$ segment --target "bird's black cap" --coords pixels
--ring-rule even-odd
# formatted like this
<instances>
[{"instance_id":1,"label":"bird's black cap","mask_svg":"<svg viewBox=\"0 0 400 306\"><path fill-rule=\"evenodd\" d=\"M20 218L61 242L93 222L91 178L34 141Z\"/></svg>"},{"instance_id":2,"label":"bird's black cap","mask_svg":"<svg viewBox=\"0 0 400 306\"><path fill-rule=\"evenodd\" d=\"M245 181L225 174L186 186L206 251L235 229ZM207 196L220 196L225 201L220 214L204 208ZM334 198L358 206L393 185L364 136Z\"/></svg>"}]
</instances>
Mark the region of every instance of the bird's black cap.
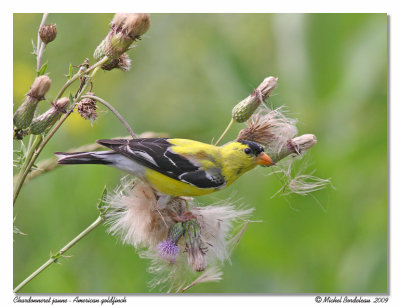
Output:
<instances>
[{"instance_id":1,"label":"bird's black cap","mask_svg":"<svg viewBox=\"0 0 400 306\"><path fill-rule=\"evenodd\" d=\"M251 141L243 140L241 140L237 141L243 144L248 145L249 147L256 156L260 154L262 152L264 152L264 148L259 144Z\"/></svg>"}]
</instances>

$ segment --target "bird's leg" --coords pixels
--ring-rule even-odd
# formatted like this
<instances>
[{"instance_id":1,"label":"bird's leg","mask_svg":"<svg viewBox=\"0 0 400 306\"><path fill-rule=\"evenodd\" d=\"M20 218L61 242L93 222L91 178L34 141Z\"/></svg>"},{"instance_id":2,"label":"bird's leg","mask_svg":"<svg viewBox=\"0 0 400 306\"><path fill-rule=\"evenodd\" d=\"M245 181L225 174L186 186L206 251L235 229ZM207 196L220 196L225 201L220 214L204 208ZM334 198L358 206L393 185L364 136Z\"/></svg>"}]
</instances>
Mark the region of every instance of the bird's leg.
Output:
<instances>
[{"instance_id":1,"label":"bird's leg","mask_svg":"<svg viewBox=\"0 0 400 306\"><path fill-rule=\"evenodd\" d=\"M160 194L158 199L157 201L157 205L158 209L165 209L168 203L172 198L172 196L164 194Z\"/></svg>"},{"instance_id":2,"label":"bird's leg","mask_svg":"<svg viewBox=\"0 0 400 306\"><path fill-rule=\"evenodd\" d=\"M171 200L172 196L159 193L158 196L158 198L155 210L157 211L166 227L168 228L168 226L164 219L162 213L159 211L165 209L167 205L167 203Z\"/></svg>"}]
</instances>

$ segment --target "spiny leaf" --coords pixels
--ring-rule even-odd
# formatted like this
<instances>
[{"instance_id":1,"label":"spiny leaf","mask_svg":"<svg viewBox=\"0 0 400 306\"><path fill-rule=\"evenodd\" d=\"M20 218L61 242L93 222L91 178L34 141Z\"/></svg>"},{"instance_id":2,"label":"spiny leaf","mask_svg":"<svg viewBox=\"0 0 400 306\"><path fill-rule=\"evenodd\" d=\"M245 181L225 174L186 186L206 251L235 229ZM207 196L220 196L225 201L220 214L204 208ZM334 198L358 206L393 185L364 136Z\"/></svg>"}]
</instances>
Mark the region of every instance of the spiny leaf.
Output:
<instances>
[{"instance_id":1,"label":"spiny leaf","mask_svg":"<svg viewBox=\"0 0 400 306\"><path fill-rule=\"evenodd\" d=\"M26 235L28 234L24 233L14 225L13 228L13 233L15 234Z\"/></svg>"},{"instance_id":2,"label":"spiny leaf","mask_svg":"<svg viewBox=\"0 0 400 306\"><path fill-rule=\"evenodd\" d=\"M37 48L33 40L32 41L33 50L32 54L37 55Z\"/></svg>"},{"instance_id":3,"label":"spiny leaf","mask_svg":"<svg viewBox=\"0 0 400 306\"><path fill-rule=\"evenodd\" d=\"M21 144L21 145L19 150L14 150L13 153L15 154L15 158L13 161L13 166L17 168L19 170L21 166L22 166L25 161L26 157L26 148L22 141Z\"/></svg>"}]
</instances>

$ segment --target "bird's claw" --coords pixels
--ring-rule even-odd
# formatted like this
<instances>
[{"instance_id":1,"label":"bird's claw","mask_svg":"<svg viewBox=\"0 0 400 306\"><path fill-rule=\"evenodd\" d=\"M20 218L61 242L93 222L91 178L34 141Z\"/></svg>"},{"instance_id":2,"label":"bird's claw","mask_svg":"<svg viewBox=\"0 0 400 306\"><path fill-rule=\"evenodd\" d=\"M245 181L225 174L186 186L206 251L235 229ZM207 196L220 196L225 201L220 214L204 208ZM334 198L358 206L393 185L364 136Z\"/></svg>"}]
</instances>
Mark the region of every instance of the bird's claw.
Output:
<instances>
[{"instance_id":1,"label":"bird's claw","mask_svg":"<svg viewBox=\"0 0 400 306\"><path fill-rule=\"evenodd\" d=\"M188 211L187 211L180 215L179 216L173 213L170 213L173 219L177 222L186 222L192 219L197 219L193 214L192 212Z\"/></svg>"}]
</instances>

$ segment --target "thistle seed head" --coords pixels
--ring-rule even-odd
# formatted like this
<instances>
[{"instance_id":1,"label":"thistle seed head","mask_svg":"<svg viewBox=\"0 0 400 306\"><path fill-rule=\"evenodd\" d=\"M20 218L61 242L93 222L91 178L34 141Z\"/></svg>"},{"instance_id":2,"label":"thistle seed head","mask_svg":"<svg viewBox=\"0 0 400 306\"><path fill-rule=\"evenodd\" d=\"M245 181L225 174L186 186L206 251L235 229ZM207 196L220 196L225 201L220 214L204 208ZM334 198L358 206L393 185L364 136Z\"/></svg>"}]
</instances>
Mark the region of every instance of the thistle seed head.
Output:
<instances>
[{"instance_id":1,"label":"thistle seed head","mask_svg":"<svg viewBox=\"0 0 400 306\"><path fill-rule=\"evenodd\" d=\"M110 61L102 66L102 69L108 71L116 68L121 70L124 72L129 71L131 67L131 61L126 53L124 53L117 59L111 60L111 63Z\"/></svg>"},{"instance_id":2,"label":"thistle seed head","mask_svg":"<svg viewBox=\"0 0 400 306\"><path fill-rule=\"evenodd\" d=\"M56 26L55 24L51 24L49 25L44 25L40 28L39 33L39 35L42 41L46 44L50 43L51 42L56 38L57 32Z\"/></svg>"},{"instance_id":3,"label":"thistle seed head","mask_svg":"<svg viewBox=\"0 0 400 306\"><path fill-rule=\"evenodd\" d=\"M297 133L296 120L285 116L281 108L270 111L261 111L251 117L247 122L248 126L240 131L237 140L248 140L256 142L264 146L270 157L278 155L285 151L288 143ZM278 160L272 159L276 162Z\"/></svg>"},{"instance_id":4,"label":"thistle seed head","mask_svg":"<svg viewBox=\"0 0 400 306\"><path fill-rule=\"evenodd\" d=\"M107 55L110 59L106 65L110 64L112 60L116 60L120 58L120 56L130 48L131 44L148 30L150 26L150 19L148 14L143 14L135 13L131 14L123 13L117 13L114 17L111 23L110 31L104 40L99 44L94 53L94 59L99 60Z\"/></svg>"},{"instance_id":5,"label":"thistle seed head","mask_svg":"<svg viewBox=\"0 0 400 306\"><path fill-rule=\"evenodd\" d=\"M77 106L78 111L81 117L86 120L90 120L92 122L97 119L98 115L97 112L97 108L96 101L92 99L88 98L83 98L85 99L80 100ZM92 93L87 93L90 94L94 94Z\"/></svg>"},{"instance_id":6,"label":"thistle seed head","mask_svg":"<svg viewBox=\"0 0 400 306\"><path fill-rule=\"evenodd\" d=\"M143 13L116 13L111 23L111 28L114 28L116 32L122 32L133 39L135 39L147 32L150 26L150 19L149 14Z\"/></svg>"}]
</instances>

